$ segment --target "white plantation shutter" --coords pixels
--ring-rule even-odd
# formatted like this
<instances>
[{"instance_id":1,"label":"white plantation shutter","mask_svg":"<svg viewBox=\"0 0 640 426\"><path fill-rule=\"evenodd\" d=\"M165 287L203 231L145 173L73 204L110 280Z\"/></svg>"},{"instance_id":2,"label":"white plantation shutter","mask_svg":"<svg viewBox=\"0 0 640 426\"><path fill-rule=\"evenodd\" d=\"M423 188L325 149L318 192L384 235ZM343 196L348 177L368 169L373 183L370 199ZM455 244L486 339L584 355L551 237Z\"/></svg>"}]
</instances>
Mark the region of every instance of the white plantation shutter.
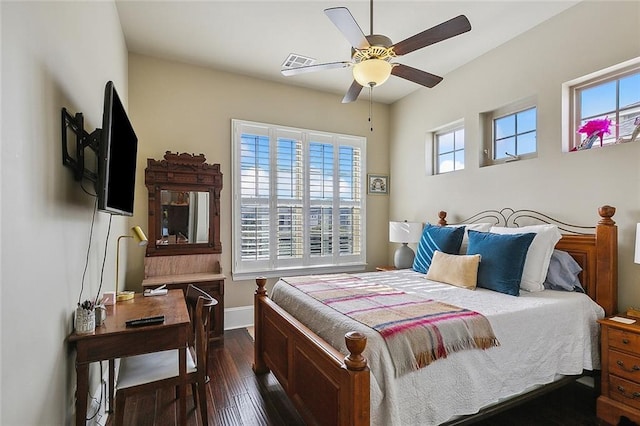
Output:
<instances>
[{"instance_id":1,"label":"white plantation shutter","mask_svg":"<svg viewBox=\"0 0 640 426\"><path fill-rule=\"evenodd\" d=\"M365 138L311 131L237 120L233 120L234 189L233 240L233 274L239 278L273 274L278 276L303 273L301 269L314 272L327 268L345 270L361 270L366 262L364 235L365 217L364 178Z\"/></svg>"}]
</instances>

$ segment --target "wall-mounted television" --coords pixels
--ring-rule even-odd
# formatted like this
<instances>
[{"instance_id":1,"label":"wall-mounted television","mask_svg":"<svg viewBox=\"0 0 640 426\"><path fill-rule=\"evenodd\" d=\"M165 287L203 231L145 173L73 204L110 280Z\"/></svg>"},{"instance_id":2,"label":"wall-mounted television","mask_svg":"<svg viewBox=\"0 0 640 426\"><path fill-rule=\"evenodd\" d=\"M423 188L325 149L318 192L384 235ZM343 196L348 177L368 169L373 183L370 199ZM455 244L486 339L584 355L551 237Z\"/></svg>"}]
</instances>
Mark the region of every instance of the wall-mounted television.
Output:
<instances>
[{"instance_id":1,"label":"wall-mounted television","mask_svg":"<svg viewBox=\"0 0 640 426\"><path fill-rule=\"evenodd\" d=\"M131 216L133 212L137 155L137 137L113 84L110 80L106 85L105 91L102 130L99 140L98 161L98 177L96 185L96 190L98 198L98 209L111 213Z\"/></svg>"},{"instance_id":2,"label":"wall-mounted television","mask_svg":"<svg viewBox=\"0 0 640 426\"><path fill-rule=\"evenodd\" d=\"M83 113L76 113L74 117L68 113L64 107L62 111L62 145L63 165L73 168L75 180L87 179L95 183L96 193L98 200L98 209L112 214L127 215L133 215L138 139L128 117L115 88L112 81L108 81L105 88L102 129L96 129L90 134L84 130ZM97 172L86 169L84 163L84 150L87 146L96 153L97 161ZM69 129L76 135L75 146L75 158L69 152L67 133Z\"/></svg>"}]
</instances>

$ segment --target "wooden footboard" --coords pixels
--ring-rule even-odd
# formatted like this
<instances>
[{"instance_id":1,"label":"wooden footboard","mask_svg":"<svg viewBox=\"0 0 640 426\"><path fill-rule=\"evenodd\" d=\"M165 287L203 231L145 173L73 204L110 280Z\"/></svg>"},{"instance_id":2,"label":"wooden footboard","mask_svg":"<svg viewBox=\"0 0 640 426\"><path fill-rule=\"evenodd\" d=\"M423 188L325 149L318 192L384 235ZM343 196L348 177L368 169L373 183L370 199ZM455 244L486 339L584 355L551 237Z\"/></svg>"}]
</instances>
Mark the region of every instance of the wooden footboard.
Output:
<instances>
[{"instance_id":1,"label":"wooden footboard","mask_svg":"<svg viewBox=\"0 0 640 426\"><path fill-rule=\"evenodd\" d=\"M346 344L350 353L347 358L268 298L265 287L267 278L258 278L255 296L255 360L253 368L256 374L264 374L270 370L276 377L306 422L311 425L325 425L362 426L370 424L370 372L362 353L366 345L366 337L360 333L352 332L345 336Z\"/></svg>"}]
</instances>

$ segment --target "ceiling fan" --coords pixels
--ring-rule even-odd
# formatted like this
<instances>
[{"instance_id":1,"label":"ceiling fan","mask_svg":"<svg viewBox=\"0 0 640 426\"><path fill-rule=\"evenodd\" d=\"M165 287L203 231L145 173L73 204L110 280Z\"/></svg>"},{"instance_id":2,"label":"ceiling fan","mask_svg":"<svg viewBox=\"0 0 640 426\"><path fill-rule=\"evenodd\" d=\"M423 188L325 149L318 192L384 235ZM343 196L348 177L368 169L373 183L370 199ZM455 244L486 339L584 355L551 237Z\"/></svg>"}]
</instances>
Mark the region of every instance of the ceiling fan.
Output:
<instances>
[{"instance_id":1,"label":"ceiling fan","mask_svg":"<svg viewBox=\"0 0 640 426\"><path fill-rule=\"evenodd\" d=\"M430 88L442 81L442 77L405 65L391 62L392 59L472 30L470 22L464 15L460 15L408 38L395 44L386 36L373 33L373 0L370 0L370 35L366 36L361 29L350 12L346 7L337 7L325 9L325 13L346 38L352 46L351 53L351 61L343 61L301 66L280 70L284 76L291 76L303 73L329 69L353 67L354 80L344 97L341 103L348 103L356 100L364 86L371 88L383 84L391 74Z\"/></svg>"}]
</instances>

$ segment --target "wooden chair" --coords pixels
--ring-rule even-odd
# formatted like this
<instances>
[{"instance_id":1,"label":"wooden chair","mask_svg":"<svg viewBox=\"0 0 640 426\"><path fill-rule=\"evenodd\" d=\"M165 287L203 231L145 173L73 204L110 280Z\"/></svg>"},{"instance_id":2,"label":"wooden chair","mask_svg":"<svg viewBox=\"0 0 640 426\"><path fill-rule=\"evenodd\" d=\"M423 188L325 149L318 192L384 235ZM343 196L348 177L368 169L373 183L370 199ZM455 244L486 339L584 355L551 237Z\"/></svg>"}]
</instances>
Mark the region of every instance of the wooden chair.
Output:
<instances>
[{"instance_id":1,"label":"wooden chair","mask_svg":"<svg viewBox=\"0 0 640 426\"><path fill-rule=\"evenodd\" d=\"M116 389L115 414L115 426L122 426L124 422L125 402L127 397L134 394L145 393L160 388L172 386L176 387L180 384L178 361L178 349L139 355L121 359ZM189 348L187 352L187 383L191 383L195 407L200 406L202 424L207 426L208 420L206 393L208 348L209 342L208 338L210 326L209 320L212 307L216 305L217 301L205 292L193 285L189 285L185 297L191 320L191 327L189 335Z\"/></svg>"}]
</instances>

